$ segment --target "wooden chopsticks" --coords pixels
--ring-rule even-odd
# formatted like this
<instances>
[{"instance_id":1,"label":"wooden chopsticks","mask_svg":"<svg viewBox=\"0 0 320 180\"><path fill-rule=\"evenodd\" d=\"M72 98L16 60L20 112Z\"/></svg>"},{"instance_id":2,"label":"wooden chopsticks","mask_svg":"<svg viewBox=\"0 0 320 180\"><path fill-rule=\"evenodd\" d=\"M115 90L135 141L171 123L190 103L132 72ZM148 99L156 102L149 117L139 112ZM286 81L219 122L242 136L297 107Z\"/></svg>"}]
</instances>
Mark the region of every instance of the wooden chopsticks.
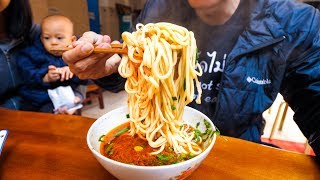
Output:
<instances>
[{"instance_id":1,"label":"wooden chopsticks","mask_svg":"<svg viewBox=\"0 0 320 180\"><path fill-rule=\"evenodd\" d=\"M126 54L128 53L128 49L127 48L123 48L123 44L111 44L111 48L96 48L96 47L94 48L93 53L111 53ZM74 48L69 48L67 47L63 48L59 47L61 48L52 48L51 47L50 52L57 53L62 53L69 50L73 49Z\"/></svg>"}]
</instances>

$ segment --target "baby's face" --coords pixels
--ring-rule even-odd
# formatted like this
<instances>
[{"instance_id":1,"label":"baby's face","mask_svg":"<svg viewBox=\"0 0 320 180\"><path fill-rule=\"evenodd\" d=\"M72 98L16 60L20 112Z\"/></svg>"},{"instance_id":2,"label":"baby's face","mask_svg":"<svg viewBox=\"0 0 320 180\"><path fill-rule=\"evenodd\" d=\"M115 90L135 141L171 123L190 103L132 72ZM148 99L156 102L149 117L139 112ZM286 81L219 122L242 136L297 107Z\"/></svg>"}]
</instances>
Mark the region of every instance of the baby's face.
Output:
<instances>
[{"instance_id":1,"label":"baby's face","mask_svg":"<svg viewBox=\"0 0 320 180\"><path fill-rule=\"evenodd\" d=\"M59 53L54 53L50 52L51 47L52 48L60 48L69 46L75 40L75 36L73 36L73 27L71 23L65 19L61 18L55 18L50 18L45 20L42 24L41 29L42 29L41 40L43 44L46 51L55 56L60 56L63 54Z\"/></svg>"}]
</instances>

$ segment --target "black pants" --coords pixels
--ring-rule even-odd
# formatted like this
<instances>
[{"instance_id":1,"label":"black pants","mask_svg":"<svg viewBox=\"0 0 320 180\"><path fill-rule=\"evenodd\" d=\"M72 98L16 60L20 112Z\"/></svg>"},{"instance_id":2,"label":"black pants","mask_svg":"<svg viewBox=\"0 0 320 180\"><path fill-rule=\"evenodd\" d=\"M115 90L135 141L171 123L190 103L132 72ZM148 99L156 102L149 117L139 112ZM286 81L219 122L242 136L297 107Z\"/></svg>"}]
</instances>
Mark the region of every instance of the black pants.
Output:
<instances>
[{"instance_id":1,"label":"black pants","mask_svg":"<svg viewBox=\"0 0 320 180\"><path fill-rule=\"evenodd\" d=\"M28 111L40 112L49 113L53 113L54 106L53 106L52 102L49 102L45 104L37 106L31 104L27 102L23 102L21 106L21 110Z\"/></svg>"}]
</instances>

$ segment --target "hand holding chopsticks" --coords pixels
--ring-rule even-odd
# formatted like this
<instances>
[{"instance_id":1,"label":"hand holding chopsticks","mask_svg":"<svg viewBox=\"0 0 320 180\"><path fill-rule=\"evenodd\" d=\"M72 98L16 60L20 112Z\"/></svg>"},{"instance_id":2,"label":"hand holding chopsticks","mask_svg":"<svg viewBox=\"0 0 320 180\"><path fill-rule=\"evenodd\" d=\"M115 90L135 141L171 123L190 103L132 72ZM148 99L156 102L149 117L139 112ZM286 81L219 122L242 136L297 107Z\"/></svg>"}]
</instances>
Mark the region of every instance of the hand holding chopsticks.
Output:
<instances>
[{"instance_id":1,"label":"hand holding chopsticks","mask_svg":"<svg viewBox=\"0 0 320 180\"><path fill-rule=\"evenodd\" d=\"M112 53L123 54L127 54L128 51L127 48L123 48L123 44L111 44L111 48L99 48L95 47L93 51L93 53ZM74 49L72 48L64 47L66 48L51 48L50 51L53 52L58 52L62 53L69 50Z\"/></svg>"},{"instance_id":2,"label":"hand holding chopsticks","mask_svg":"<svg viewBox=\"0 0 320 180\"><path fill-rule=\"evenodd\" d=\"M97 34L93 32L86 32L78 41L74 42L72 48L54 49L60 52L65 52L62 54L62 58L69 67L74 74L81 79L97 79L112 75L118 73L118 67L121 61L121 57L117 54L127 54L127 48L123 48L123 45L118 43L115 41L109 46L101 43L105 43L109 44L112 40L107 35L103 35Z\"/></svg>"}]
</instances>

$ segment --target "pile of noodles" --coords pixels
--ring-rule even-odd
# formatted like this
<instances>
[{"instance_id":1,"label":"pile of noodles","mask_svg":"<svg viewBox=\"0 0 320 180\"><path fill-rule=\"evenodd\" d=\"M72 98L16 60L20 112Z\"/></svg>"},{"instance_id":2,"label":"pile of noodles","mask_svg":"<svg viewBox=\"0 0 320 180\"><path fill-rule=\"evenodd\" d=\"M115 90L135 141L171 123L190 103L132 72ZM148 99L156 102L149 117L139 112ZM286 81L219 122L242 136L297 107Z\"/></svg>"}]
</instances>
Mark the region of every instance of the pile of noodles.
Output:
<instances>
[{"instance_id":1,"label":"pile of noodles","mask_svg":"<svg viewBox=\"0 0 320 180\"><path fill-rule=\"evenodd\" d=\"M130 123L130 135L136 134L140 137L147 140L150 146L157 149L153 154L157 154L163 151L166 146L172 147L175 153L192 153L196 155L202 152L201 147L193 140L195 136L195 132L189 130L190 127L182 121L182 116L185 106L193 100L195 88L194 83L196 83L196 87L198 94L196 101L199 105L201 102L201 88L197 77L202 75L202 71L200 66L196 59L197 53L196 41L194 37L194 33L183 27L174 24L166 23L145 24L136 24L136 31L132 33L126 32L121 35L124 41L124 47L128 47L128 54L122 56L122 60L119 67L119 72L122 77L127 78L125 89L128 94L128 103Z\"/></svg>"}]
</instances>

